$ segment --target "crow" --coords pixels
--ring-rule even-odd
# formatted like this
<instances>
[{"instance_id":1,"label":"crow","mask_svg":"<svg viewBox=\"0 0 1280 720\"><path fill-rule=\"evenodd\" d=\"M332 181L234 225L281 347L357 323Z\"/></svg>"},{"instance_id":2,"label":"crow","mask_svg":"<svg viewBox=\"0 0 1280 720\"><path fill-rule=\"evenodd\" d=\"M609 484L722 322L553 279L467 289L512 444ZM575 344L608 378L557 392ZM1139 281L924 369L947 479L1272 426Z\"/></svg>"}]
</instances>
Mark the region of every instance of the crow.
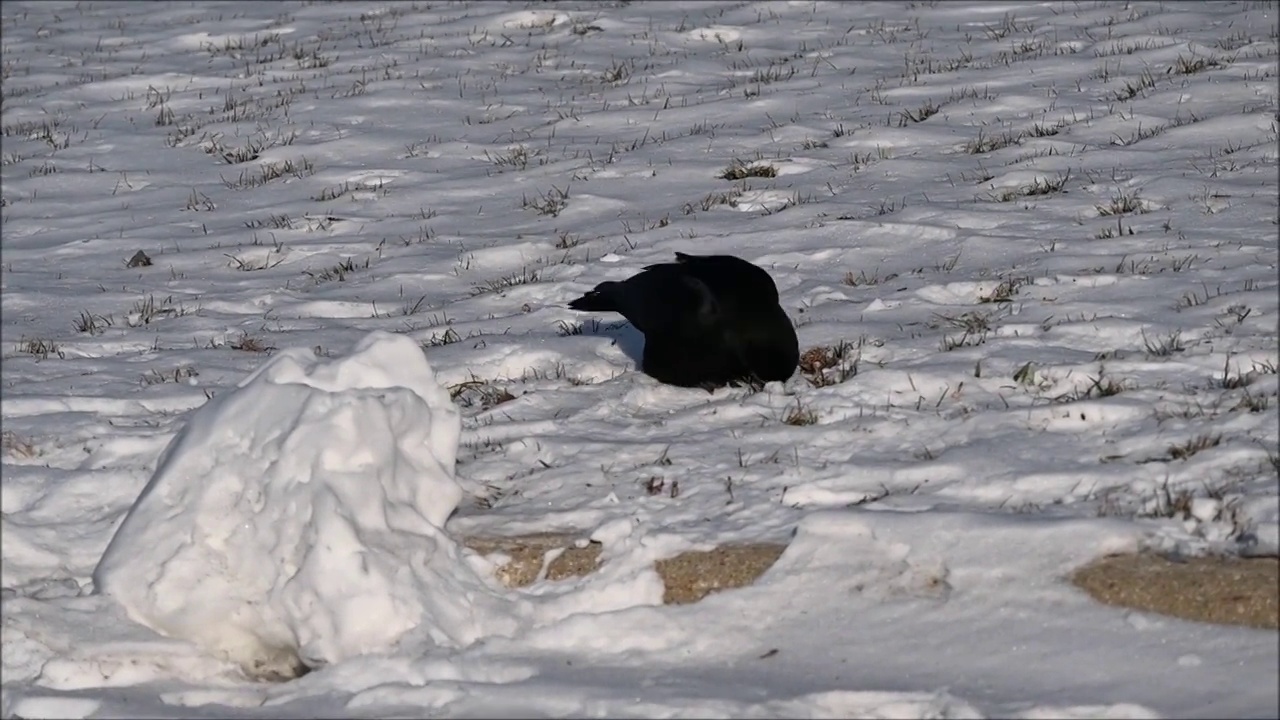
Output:
<instances>
[{"instance_id":1,"label":"crow","mask_svg":"<svg viewBox=\"0 0 1280 720\"><path fill-rule=\"evenodd\" d=\"M721 386L745 384L758 387L769 381L786 381L795 371L799 358L798 341L792 322L781 307L775 282L764 269L731 255L692 255L676 252L676 262L651 265L626 280L603 282L568 306L577 311L618 312L645 336L641 370L660 382L683 387L697 387L711 391Z\"/></svg>"}]
</instances>

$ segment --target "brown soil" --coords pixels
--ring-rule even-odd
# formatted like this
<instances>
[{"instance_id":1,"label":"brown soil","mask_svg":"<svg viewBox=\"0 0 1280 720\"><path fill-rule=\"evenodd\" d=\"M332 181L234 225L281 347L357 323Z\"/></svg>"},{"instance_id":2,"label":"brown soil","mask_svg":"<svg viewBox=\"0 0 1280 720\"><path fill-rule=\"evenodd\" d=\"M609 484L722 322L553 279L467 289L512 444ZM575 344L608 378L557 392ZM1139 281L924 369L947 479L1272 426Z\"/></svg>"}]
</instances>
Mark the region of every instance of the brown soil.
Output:
<instances>
[{"instance_id":1,"label":"brown soil","mask_svg":"<svg viewBox=\"0 0 1280 720\"><path fill-rule=\"evenodd\" d=\"M1072 579L1075 584L1103 603L1169 615L1190 620L1273 629L1280 628L1280 558L1192 558L1177 562L1152 554L1131 554L1103 557L1077 571Z\"/></svg>"},{"instance_id":2,"label":"brown soil","mask_svg":"<svg viewBox=\"0 0 1280 720\"><path fill-rule=\"evenodd\" d=\"M483 556L499 552L509 556L511 560L499 568L497 573L499 580L509 587L518 588L532 583L538 577L547 552L564 549L547 567L546 579L554 581L572 577L581 577L591 572L596 568L602 547L599 543L580 542L578 536L560 533L540 533L515 537L475 537L465 539L464 544Z\"/></svg>"},{"instance_id":3,"label":"brown soil","mask_svg":"<svg viewBox=\"0 0 1280 720\"><path fill-rule=\"evenodd\" d=\"M664 604L692 604L717 590L737 588L751 584L778 559L786 546L778 544L744 544L723 546L707 551L689 551L657 562L655 568L665 585ZM517 537L482 537L466 539L465 544L483 556L499 551L512 559L498 570L498 578L509 587L523 587L537 579L547 552L560 549L564 551L547 565L546 579L553 580L583 576L595 569L602 549L600 544L582 542L576 535L549 533Z\"/></svg>"},{"instance_id":4,"label":"brown soil","mask_svg":"<svg viewBox=\"0 0 1280 720\"><path fill-rule=\"evenodd\" d=\"M1275 629L1280 627L1280 558L1194 558L1176 562L1153 554L1105 556L1074 573L1072 581L1100 602L1199 621ZM656 563L655 568L665 585L664 604L693 603L716 591L748 586L776 562L786 545L762 544L725 545L709 551L689 551ZM545 579L556 580L586 575L597 567L602 546L569 533L547 533L516 537L477 537L467 539L464 544L483 555L500 552L512 558L498 572L499 579L510 588L524 587L537 579L548 551L564 550L547 565Z\"/></svg>"}]
</instances>

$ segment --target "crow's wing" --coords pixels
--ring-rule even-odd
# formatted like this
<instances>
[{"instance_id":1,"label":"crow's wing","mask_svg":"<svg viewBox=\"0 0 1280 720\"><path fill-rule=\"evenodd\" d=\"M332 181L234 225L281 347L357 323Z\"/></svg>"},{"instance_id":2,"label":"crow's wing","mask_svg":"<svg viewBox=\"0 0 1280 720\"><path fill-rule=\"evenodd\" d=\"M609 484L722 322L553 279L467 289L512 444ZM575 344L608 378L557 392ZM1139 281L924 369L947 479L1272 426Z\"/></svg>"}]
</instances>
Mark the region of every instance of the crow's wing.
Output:
<instances>
[{"instance_id":1,"label":"crow's wing","mask_svg":"<svg viewBox=\"0 0 1280 720\"><path fill-rule=\"evenodd\" d=\"M703 281L720 303L723 313L732 314L740 308L751 308L763 306L778 302L777 288L771 276L763 269L739 257L728 255L691 255L683 253L676 253L679 266L686 268L687 272Z\"/></svg>"},{"instance_id":2,"label":"crow's wing","mask_svg":"<svg viewBox=\"0 0 1280 720\"><path fill-rule=\"evenodd\" d=\"M682 275L681 280L688 292L684 296L690 301L685 318L687 325L695 326L699 329L711 330L721 319L722 314L720 304L713 292L703 280L694 275Z\"/></svg>"},{"instance_id":3,"label":"crow's wing","mask_svg":"<svg viewBox=\"0 0 1280 720\"><path fill-rule=\"evenodd\" d=\"M716 308L714 297L706 285L690 275L683 266L675 264L651 265L641 272L623 281L601 284L596 291L606 296L608 308L621 314L639 330L647 335L651 333L681 334L715 316ZM598 309L587 307L581 309Z\"/></svg>"}]
</instances>

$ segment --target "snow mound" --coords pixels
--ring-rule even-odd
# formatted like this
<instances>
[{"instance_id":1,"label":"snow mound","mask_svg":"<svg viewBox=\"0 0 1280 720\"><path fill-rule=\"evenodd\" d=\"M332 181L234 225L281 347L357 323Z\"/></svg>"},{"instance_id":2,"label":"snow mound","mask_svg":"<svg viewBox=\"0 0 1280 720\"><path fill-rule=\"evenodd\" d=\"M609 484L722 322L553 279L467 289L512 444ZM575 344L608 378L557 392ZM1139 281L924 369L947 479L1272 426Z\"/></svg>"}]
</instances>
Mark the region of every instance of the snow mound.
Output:
<instances>
[{"instance_id":1,"label":"snow mound","mask_svg":"<svg viewBox=\"0 0 1280 720\"><path fill-rule=\"evenodd\" d=\"M458 545L441 529L463 495L453 473L461 428L460 415L417 345L406 337L376 331L360 341L348 356L327 361L300 347L280 352L228 392L215 397L195 412L160 457L157 469L110 542L93 575L97 591L118 600L134 620L172 637L189 640L259 678L290 678L317 666L414 642L427 646L462 647L485 635L514 631L514 608L472 570Z\"/></svg>"}]
</instances>

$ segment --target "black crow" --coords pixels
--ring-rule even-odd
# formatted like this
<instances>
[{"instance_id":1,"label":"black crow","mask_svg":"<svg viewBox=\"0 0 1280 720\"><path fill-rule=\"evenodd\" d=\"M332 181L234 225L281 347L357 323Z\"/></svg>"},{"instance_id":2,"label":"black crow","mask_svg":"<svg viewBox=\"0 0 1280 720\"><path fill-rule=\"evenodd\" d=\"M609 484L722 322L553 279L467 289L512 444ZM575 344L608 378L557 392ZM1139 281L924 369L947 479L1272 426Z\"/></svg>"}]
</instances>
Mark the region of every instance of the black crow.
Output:
<instances>
[{"instance_id":1,"label":"black crow","mask_svg":"<svg viewBox=\"0 0 1280 720\"><path fill-rule=\"evenodd\" d=\"M682 387L700 387L709 391L719 386L744 384L758 386L769 381L785 381L794 373L799 359L798 341L793 325L779 303L776 285L766 271L740 258L727 255L698 256L676 252L676 262L651 265L627 280L603 282L568 306L577 311L618 312L645 336L642 371L661 382Z\"/></svg>"}]
</instances>

